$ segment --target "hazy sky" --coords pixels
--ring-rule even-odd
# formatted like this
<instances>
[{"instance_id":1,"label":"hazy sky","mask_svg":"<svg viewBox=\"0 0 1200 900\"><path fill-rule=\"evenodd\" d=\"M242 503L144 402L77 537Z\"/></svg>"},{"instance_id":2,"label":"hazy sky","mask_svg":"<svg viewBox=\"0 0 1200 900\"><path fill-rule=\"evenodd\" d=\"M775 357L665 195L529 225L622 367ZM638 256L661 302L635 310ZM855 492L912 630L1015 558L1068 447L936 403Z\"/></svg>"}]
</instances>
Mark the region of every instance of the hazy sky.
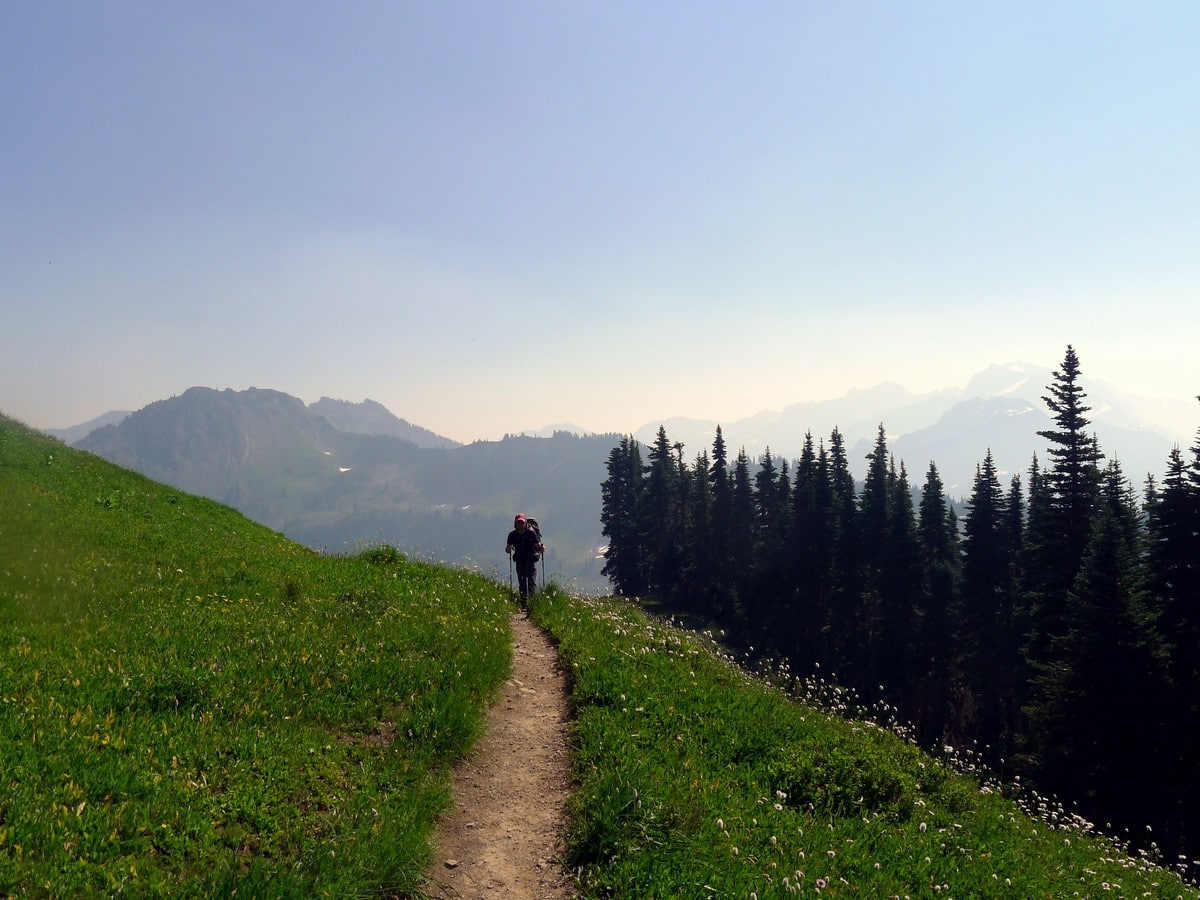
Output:
<instances>
[{"instance_id":1,"label":"hazy sky","mask_svg":"<svg viewBox=\"0 0 1200 900\"><path fill-rule=\"evenodd\" d=\"M1069 2L523 2L206 2L6 0L0 13L0 409L40 428L73 425L111 409L135 409L195 386L278 389L303 398L376 399L407 420L468 442L560 422L620 433L669 415L733 419L890 380L916 391L959 385L988 364L1021 360L1056 368L1072 342L1086 374L1145 396L1190 397L1200 391L1200 3Z\"/></svg>"}]
</instances>

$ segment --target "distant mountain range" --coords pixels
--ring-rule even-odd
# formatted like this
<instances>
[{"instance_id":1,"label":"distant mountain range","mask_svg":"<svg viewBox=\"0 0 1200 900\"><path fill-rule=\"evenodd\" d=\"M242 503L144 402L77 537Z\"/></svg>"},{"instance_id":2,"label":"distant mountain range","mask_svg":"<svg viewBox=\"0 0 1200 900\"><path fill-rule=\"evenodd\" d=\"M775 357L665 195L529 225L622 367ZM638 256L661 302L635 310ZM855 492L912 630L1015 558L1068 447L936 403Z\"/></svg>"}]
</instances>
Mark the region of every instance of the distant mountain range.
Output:
<instances>
[{"instance_id":1,"label":"distant mountain range","mask_svg":"<svg viewBox=\"0 0 1200 900\"><path fill-rule=\"evenodd\" d=\"M324 397L311 405L279 391L195 388L132 413L115 412L79 426L49 433L170 485L222 501L301 542L336 552L385 541L419 555L478 567L504 578L503 542L515 511L530 512L542 521L550 545L549 570L589 591L602 591L600 497L607 456L621 436L587 434L571 425L555 425L535 433L463 445L399 418L376 401L351 402ZM742 448L756 461L768 447L776 458L796 459L808 432L825 443L835 426L844 435L853 472L861 478L880 423L886 426L890 451L919 488L932 459L952 499L968 497L975 471L989 449L1006 485L1013 472L1024 476L1035 453L1046 464L1046 441L1036 433L1054 426L1041 399L1052 380L1051 370L1022 364L988 367L962 389L915 395L892 383L827 401L800 403L720 425L731 456ZM1163 422L1200 421L1200 405L1190 400L1164 406L1130 398L1098 382L1083 380L1093 427L1106 456L1119 459L1126 475L1139 489L1147 473L1162 476L1172 445L1190 446L1197 431L1176 426L1173 434ZM644 425L632 434L645 445L653 441L661 424L672 441L685 444L685 462L713 444L717 421L675 418Z\"/></svg>"},{"instance_id":2,"label":"distant mountain range","mask_svg":"<svg viewBox=\"0 0 1200 900\"><path fill-rule=\"evenodd\" d=\"M599 487L605 476L604 460L617 439L613 435L581 437L561 432L552 438L511 437L501 441L462 445L397 418L376 402L352 403L325 398L307 407L298 398L273 390L220 391L200 387L148 406L77 440L76 446L174 487L221 501L303 543L337 553L379 543L393 544L420 557L477 567L503 579L508 562L502 551L516 511L538 516L551 548L548 571L593 592L603 589Z\"/></svg>"},{"instance_id":3,"label":"distant mountain range","mask_svg":"<svg viewBox=\"0 0 1200 900\"><path fill-rule=\"evenodd\" d=\"M977 466L990 448L1000 473L1026 473L1035 452L1044 466L1047 442L1036 433L1054 426L1042 398L1054 376L1050 369L1019 363L992 366L973 377L964 389L948 389L916 396L897 384L886 383L827 401L798 403L777 412L761 412L747 418L721 423L723 437L732 454L744 447L751 458L759 458L768 447L775 457L798 458L807 432L825 443L836 426L846 441L852 472L861 478L881 423L886 427L889 448L899 464L903 460L914 485L922 482L931 460L935 462L948 492L955 498L969 494ZM1107 457L1118 459L1126 475L1139 487L1147 473L1162 474L1172 445L1189 446L1200 423L1200 405L1190 396L1173 402L1150 401L1125 395L1101 382L1081 377L1092 426ZM716 420L670 419L660 423L648 423L633 434L644 443L652 441L661 423L670 438L686 445L686 458L713 444Z\"/></svg>"},{"instance_id":4,"label":"distant mountain range","mask_svg":"<svg viewBox=\"0 0 1200 900\"><path fill-rule=\"evenodd\" d=\"M420 447L433 448L447 448L460 446L459 442L447 438L397 417L379 403L369 399L357 403L323 397L318 401L308 406L308 411L325 419L336 429L353 434L388 435L412 442Z\"/></svg>"}]
</instances>

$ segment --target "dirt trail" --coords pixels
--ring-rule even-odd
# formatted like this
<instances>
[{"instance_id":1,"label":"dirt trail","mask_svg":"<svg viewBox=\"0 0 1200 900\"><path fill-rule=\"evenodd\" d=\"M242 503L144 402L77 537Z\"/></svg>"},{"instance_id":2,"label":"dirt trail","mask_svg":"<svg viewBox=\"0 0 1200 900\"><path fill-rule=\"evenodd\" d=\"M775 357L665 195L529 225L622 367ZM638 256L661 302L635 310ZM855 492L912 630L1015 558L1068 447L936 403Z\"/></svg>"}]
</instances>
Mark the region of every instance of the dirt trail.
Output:
<instances>
[{"instance_id":1,"label":"dirt trail","mask_svg":"<svg viewBox=\"0 0 1200 900\"><path fill-rule=\"evenodd\" d=\"M557 664L557 654L546 636L520 612L510 620L514 636L513 671L500 699L489 711L487 730L476 751L457 768L453 781L454 803L440 821L433 862L427 874L429 897L441 900L475 900L479 898L505 898L509 900L557 900L574 896L570 881L561 868L566 801L570 786L570 766L566 740L568 711L565 679Z\"/></svg>"}]
</instances>

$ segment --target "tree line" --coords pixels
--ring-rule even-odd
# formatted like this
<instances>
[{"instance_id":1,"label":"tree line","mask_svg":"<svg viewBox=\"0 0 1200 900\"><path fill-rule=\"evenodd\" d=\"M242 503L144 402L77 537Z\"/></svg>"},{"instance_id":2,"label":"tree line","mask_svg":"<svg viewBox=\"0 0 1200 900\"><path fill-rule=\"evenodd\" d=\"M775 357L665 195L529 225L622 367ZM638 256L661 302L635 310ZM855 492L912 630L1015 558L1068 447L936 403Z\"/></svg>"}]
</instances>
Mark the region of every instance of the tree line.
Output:
<instances>
[{"instance_id":1,"label":"tree line","mask_svg":"<svg viewBox=\"0 0 1200 900\"><path fill-rule=\"evenodd\" d=\"M1048 442L1045 461L1034 455L1027 472L1002 485L990 449L978 467L962 516L949 500L933 461L919 489L889 452L881 424L861 484L851 476L844 440L836 428L825 442L808 435L798 459L731 457L718 426L712 446L688 461L662 428L646 450L630 436L611 450L602 489L602 525L608 544L603 572L619 594L653 600L724 629L733 643L787 660L794 674L824 673L860 694L888 702L925 745L969 748L1002 777L1020 776L1045 796L1056 796L1096 825L1126 832L1143 847L1149 832L1169 864L1200 847L1200 433L1188 452L1172 449L1161 482L1148 475L1140 493L1092 435L1077 354L1070 345L1044 396L1055 427L1037 433Z\"/></svg>"}]
</instances>

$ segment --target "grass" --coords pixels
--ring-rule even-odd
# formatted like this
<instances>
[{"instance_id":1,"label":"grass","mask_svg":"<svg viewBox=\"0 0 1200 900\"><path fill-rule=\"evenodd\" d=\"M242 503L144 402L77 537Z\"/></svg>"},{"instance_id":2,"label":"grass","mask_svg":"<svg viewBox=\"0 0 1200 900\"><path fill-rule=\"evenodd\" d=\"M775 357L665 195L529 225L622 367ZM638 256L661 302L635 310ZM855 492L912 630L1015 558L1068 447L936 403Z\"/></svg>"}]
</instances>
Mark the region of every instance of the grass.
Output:
<instances>
[{"instance_id":1,"label":"grass","mask_svg":"<svg viewBox=\"0 0 1200 900\"><path fill-rule=\"evenodd\" d=\"M622 601L576 599L550 592L534 599L532 616L553 635L571 678L576 717L573 734L578 789L573 801L568 856L589 896L661 898L823 896L894 897L1000 897L1199 896L1172 872L1126 853L1060 813L1031 817L1010 793L925 754L891 731L793 700L730 663L708 640L651 619Z\"/></svg>"},{"instance_id":2,"label":"grass","mask_svg":"<svg viewBox=\"0 0 1200 900\"><path fill-rule=\"evenodd\" d=\"M184 495L52 441L0 416L0 896L358 897L420 896L435 819L448 803L448 769L480 736L484 710L511 669L508 587L461 571L410 561L385 546L335 558L314 553L218 504ZM1060 812L1029 816L1011 792L967 774L875 724L845 720L836 692L819 685L806 705L736 667L707 640L646 616L625 602L576 600L553 588L534 598L530 615L553 636L571 679L575 778L567 860L587 897L669 898L813 896L994 897L1200 896L1173 873L1079 828Z\"/></svg>"},{"instance_id":3,"label":"grass","mask_svg":"<svg viewBox=\"0 0 1200 900\"><path fill-rule=\"evenodd\" d=\"M313 553L215 503L181 494L0 419L0 895L27 896L374 896L418 893L435 818L448 802L448 768L481 733L484 709L510 670L509 602L500 585L472 574L406 560L383 547L346 558Z\"/></svg>"}]
</instances>

